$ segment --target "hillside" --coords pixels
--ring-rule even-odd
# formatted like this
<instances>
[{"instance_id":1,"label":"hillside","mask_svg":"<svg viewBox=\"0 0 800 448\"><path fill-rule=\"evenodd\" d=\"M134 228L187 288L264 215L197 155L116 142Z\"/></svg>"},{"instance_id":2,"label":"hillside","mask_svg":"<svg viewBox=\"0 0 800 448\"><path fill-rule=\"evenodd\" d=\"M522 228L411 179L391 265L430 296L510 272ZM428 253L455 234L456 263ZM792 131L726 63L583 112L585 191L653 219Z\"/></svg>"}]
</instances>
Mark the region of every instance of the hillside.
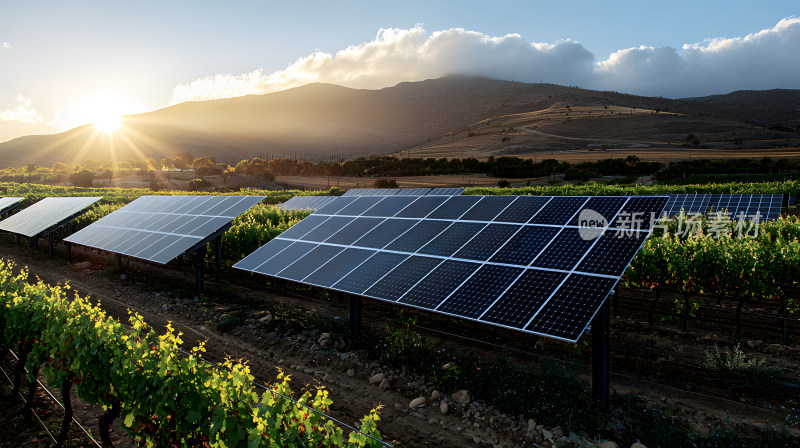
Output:
<instances>
[{"instance_id":1,"label":"hillside","mask_svg":"<svg viewBox=\"0 0 800 448\"><path fill-rule=\"evenodd\" d=\"M112 134L102 134L89 124L60 134L23 137L0 144L0 166L20 166L29 162L46 165L56 162L79 162L86 159L117 160L172 157L182 150L234 163L244 158L280 156L324 161L333 156L350 157L372 154L398 153L448 157L517 154L614 146L678 148L689 133L696 134L704 145L724 144L734 138L744 141L744 147L758 147L762 139L799 138L800 114L800 91L779 90L735 93L710 97L679 100L644 97L545 84L531 84L471 77L452 76L440 79L404 83L378 90L353 89L327 84L312 84L271 94L181 104L144 114L124 117L122 129ZM780 124L777 131L764 128Z\"/></svg>"}]
</instances>

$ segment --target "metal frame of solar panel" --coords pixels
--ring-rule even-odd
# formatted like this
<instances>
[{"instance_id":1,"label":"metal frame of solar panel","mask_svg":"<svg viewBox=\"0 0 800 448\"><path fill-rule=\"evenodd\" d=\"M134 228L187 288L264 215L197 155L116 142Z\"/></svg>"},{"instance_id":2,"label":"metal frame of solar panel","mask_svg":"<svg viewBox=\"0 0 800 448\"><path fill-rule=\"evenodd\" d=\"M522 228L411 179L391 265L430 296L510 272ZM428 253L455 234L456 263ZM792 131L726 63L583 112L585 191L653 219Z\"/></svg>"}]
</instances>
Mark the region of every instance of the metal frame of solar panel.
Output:
<instances>
[{"instance_id":1,"label":"metal frame of solar panel","mask_svg":"<svg viewBox=\"0 0 800 448\"><path fill-rule=\"evenodd\" d=\"M21 206L22 202L25 198L23 197L2 197L0 200L0 217L4 216L9 213L13 212L13 211Z\"/></svg>"},{"instance_id":2,"label":"metal frame of solar panel","mask_svg":"<svg viewBox=\"0 0 800 448\"><path fill-rule=\"evenodd\" d=\"M165 264L179 256L192 253L217 237L230 227L232 220L264 199L264 196L142 196L121 208L66 238L65 242L99 249L161 264Z\"/></svg>"},{"instance_id":3,"label":"metal frame of solar panel","mask_svg":"<svg viewBox=\"0 0 800 448\"><path fill-rule=\"evenodd\" d=\"M336 196L294 196L285 202L277 206L283 210L301 210L308 209L315 210L323 206L336 199Z\"/></svg>"},{"instance_id":4,"label":"metal frame of solar panel","mask_svg":"<svg viewBox=\"0 0 800 448\"><path fill-rule=\"evenodd\" d=\"M573 342L580 337L649 234L654 216L659 216L668 199L664 196L629 197L429 196L416 197L345 197L326 205L236 264L235 268L504 327Z\"/></svg>"},{"instance_id":5,"label":"metal frame of solar panel","mask_svg":"<svg viewBox=\"0 0 800 448\"><path fill-rule=\"evenodd\" d=\"M748 220L754 219L758 212L760 221L774 220L779 218L784 199L784 194L671 194L664 212L669 218L679 214L682 209L687 216L694 214L708 214L712 211L726 213L729 218L734 220L741 216Z\"/></svg>"},{"instance_id":6,"label":"metal frame of solar panel","mask_svg":"<svg viewBox=\"0 0 800 448\"><path fill-rule=\"evenodd\" d=\"M83 213L90 206L101 199L101 197L49 197L43 199L7 218L0 222L0 230L21 235L32 238L48 236L53 232Z\"/></svg>"}]
</instances>

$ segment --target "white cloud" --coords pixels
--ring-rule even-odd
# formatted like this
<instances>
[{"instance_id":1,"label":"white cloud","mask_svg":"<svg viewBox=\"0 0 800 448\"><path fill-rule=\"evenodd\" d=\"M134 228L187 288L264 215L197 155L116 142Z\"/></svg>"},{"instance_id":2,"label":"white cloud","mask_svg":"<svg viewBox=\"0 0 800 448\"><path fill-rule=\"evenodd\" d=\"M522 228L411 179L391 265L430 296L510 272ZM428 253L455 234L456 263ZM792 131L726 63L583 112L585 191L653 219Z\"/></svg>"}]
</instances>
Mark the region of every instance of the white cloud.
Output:
<instances>
[{"instance_id":1,"label":"white cloud","mask_svg":"<svg viewBox=\"0 0 800 448\"><path fill-rule=\"evenodd\" d=\"M334 54L316 52L299 59L282 70L265 75L261 69L240 75L218 74L175 86L172 103L266 93L316 82L326 82L359 88L380 88L406 81L414 81L454 74L475 75L526 82L547 82L647 95L674 97L706 95L743 89L800 88L800 59L796 56L800 43L800 18L785 18L774 27L744 37L711 39L701 43L687 44L681 48L641 46L617 51L605 60L594 62L594 56L578 42L567 40L550 43L527 42L518 33L495 37L459 28L429 33L419 26L409 29L381 29L374 40L347 48Z\"/></svg>"},{"instance_id":2,"label":"white cloud","mask_svg":"<svg viewBox=\"0 0 800 448\"><path fill-rule=\"evenodd\" d=\"M12 106L4 110L0 110L0 121L17 121L28 124L32 124L41 122L42 118L32 106L32 100L19 95L15 98L17 103L16 107Z\"/></svg>"},{"instance_id":3,"label":"white cloud","mask_svg":"<svg viewBox=\"0 0 800 448\"><path fill-rule=\"evenodd\" d=\"M452 29L429 34L418 25L411 29L381 29L375 40L341 50L334 55L318 51L299 59L284 69L265 75L259 70L240 75L219 74L176 86L173 92L173 103L192 100L202 100L276 91L315 82L326 82L361 88L378 88L393 85L403 81L412 81L445 76L451 74L467 74L522 81L541 81L574 84L586 79L591 72L593 56L577 42L563 41L552 43L529 43L516 34L494 37L462 29Z\"/></svg>"},{"instance_id":4,"label":"white cloud","mask_svg":"<svg viewBox=\"0 0 800 448\"><path fill-rule=\"evenodd\" d=\"M8 42L2 42L2 45L4 49L7 49L11 47L11 44Z\"/></svg>"},{"instance_id":5,"label":"white cloud","mask_svg":"<svg viewBox=\"0 0 800 448\"><path fill-rule=\"evenodd\" d=\"M800 88L800 60L797 56L800 45L800 18L787 18L780 21L775 27L742 37L709 39L702 43L684 44L681 51L666 47L662 48L644 47L621 50L611 55L608 60L599 62L595 69L597 87L602 88L649 95L661 95L673 97L706 95L744 89Z\"/></svg>"}]
</instances>

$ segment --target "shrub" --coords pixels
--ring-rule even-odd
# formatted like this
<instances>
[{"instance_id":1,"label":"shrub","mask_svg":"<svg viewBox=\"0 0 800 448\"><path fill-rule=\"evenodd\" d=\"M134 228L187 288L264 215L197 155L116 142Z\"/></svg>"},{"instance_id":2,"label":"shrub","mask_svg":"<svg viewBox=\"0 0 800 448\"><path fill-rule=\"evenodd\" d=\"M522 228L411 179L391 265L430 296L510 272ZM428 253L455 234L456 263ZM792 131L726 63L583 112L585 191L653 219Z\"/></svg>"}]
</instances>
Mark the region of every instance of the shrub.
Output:
<instances>
[{"instance_id":1,"label":"shrub","mask_svg":"<svg viewBox=\"0 0 800 448\"><path fill-rule=\"evenodd\" d=\"M198 191L202 189L210 187L210 183L204 179L200 178L196 178L187 182L187 191Z\"/></svg>"}]
</instances>

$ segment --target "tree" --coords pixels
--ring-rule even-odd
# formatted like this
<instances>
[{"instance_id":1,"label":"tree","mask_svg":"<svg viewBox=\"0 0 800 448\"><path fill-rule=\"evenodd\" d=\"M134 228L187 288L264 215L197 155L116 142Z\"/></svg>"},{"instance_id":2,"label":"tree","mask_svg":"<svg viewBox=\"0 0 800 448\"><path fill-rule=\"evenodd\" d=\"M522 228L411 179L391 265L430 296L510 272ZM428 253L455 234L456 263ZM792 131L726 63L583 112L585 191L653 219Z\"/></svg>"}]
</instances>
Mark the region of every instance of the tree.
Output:
<instances>
[{"instance_id":1,"label":"tree","mask_svg":"<svg viewBox=\"0 0 800 448\"><path fill-rule=\"evenodd\" d=\"M109 169L107 169L97 175L96 177L101 178L107 179L108 180L108 184L110 187L111 183L111 180L113 176L113 171Z\"/></svg>"},{"instance_id":2,"label":"tree","mask_svg":"<svg viewBox=\"0 0 800 448\"><path fill-rule=\"evenodd\" d=\"M190 161L187 160L179 156L176 156L173 160L173 165L176 169L181 170L185 170L189 168Z\"/></svg>"},{"instance_id":3,"label":"tree","mask_svg":"<svg viewBox=\"0 0 800 448\"><path fill-rule=\"evenodd\" d=\"M237 174L245 174L245 170L249 164L250 162L246 159L240 161L240 162L236 164L234 171Z\"/></svg>"},{"instance_id":4,"label":"tree","mask_svg":"<svg viewBox=\"0 0 800 448\"><path fill-rule=\"evenodd\" d=\"M94 173L88 170L84 169L83 170L74 172L69 176L69 180L72 185L78 187L85 187L89 188L93 186Z\"/></svg>"},{"instance_id":5,"label":"tree","mask_svg":"<svg viewBox=\"0 0 800 448\"><path fill-rule=\"evenodd\" d=\"M191 163L194 159L195 157L191 152L185 151L177 154L176 153L176 158L179 157L187 161L187 163Z\"/></svg>"},{"instance_id":6,"label":"tree","mask_svg":"<svg viewBox=\"0 0 800 448\"><path fill-rule=\"evenodd\" d=\"M378 179L374 181L373 186L375 188L399 188L399 187L396 180L394 179Z\"/></svg>"},{"instance_id":7,"label":"tree","mask_svg":"<svg viewBox=\"0 0 800 448\"><path fill-rule=\"evenodd\" d=\"M160 164L162 168L163 169L169 171L175 169L175 165L172 159L166 158L164 158L160 160Z\"/></svg>"},{"instance_id":8,"label":"tree","mask_svg":"<svg viewBox=\"0 0 800 448\"><path fill-rule=\"evenodd\" d=\"M204 179L200 178L196 178L187 182L187 191L198 191L205 188L209 187L210 183Z\"/></svg>"},{"instance_id":9,"label":"tree","mask_svg":"<svg viewBox=\"0 0 800 448\"><path fill-rule=\"evenodd\" d=\"M202 158L195 159L192 163L193 168L195 169L196 175L201 177L204 176L214 175L218 175L222 173L222 169L216 166L214 158L204 157L200 157Z\"/></svg>"},{"instance_id":10,"label":"tree","mask_svg":"<svg viewBox=\"0 0 800 448\"><path fill-rule=\"evenodd\" d=\"M37 167L34 163L29 163L26 167L26 172L30 174L34 173L36 171Z\"/></svg>"}]
</instances>

